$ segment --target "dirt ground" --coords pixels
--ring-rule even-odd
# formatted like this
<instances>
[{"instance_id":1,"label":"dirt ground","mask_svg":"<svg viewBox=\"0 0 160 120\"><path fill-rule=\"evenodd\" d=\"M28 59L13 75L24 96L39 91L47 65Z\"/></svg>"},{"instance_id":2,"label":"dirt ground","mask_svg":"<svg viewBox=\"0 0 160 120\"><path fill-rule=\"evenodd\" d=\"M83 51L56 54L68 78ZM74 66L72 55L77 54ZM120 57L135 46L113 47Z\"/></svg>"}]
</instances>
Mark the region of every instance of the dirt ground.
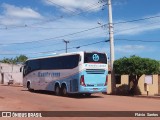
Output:
<instances>
[{"instance_id":1,"label":"dirt ground","mask_svg":"<svg viewBox=\"0 0 160 120\"><path fill-rule=\"evenodd\" d=\"M44 92L40 91L36 92L30 92L26 89L22 87L5 86L1 85L0 86L0 111L52 111L113 111L114 114L114 111L160 111L160 99L144 98L131 97L123 96L116 96L100 94L94 94L90 97L76 96L72 96L66 97L56 96L51 92ZM33 118L35 119L34 120L38 119L36 120L46 119L44 120L51 119L66 119L73 120L82 119L86 120L90 119L94 120L105 119L111 119L109 120L116 119L127 119L125 120L132 119L143 119L147 120L143 117L142 118L138 117L137 118L133 117L128 118L118 117L113 118L105 117L85 117L87 118L81 117L57 117L51 118L47 117L45 118ZM34 119L30 118L3 118L3 120L13 119L18 120L25 119ZM159 119L157 118L149 117L148 119ZM160 113L159 116L160 118Z\"/></svg>"}]
</instances>

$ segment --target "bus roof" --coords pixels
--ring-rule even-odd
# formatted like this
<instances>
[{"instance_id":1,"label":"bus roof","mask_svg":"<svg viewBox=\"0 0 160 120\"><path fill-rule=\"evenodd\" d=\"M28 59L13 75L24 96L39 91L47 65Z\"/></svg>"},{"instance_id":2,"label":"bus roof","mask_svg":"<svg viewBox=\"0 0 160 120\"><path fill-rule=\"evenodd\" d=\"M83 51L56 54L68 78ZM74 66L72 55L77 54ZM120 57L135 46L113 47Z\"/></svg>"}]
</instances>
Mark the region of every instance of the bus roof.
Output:
<instances>
[{"instance_id":1,"label":"bus roof","mask_svg":"<svg viewBox=\"0 0 160 120\"><path fill-rule=\"evenodd\" d=\"M41 59L48 58L57 57L61 56L65 56L77 54L88 53L102 53L107 54L103 52L90 51L88 52L84 51L80 51L78 52L65 53L59 54L49 55L47 56L39 57L27 59L26 61L33 60Z\"/></svg>"}]
</instances>

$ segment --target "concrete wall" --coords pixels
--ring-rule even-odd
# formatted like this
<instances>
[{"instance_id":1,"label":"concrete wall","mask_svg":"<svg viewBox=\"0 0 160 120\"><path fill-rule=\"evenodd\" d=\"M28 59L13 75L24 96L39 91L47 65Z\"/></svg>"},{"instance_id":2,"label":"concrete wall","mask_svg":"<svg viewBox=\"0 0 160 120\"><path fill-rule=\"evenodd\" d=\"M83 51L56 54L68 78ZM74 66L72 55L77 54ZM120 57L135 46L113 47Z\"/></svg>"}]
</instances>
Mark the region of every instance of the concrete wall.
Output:
<instances>
[{"instance_id":1,"label":"concrete wall","mask_svg":"<svg viewBox=\"0 0 160 120\"><path fill-rule=\"evenodd\" d=\"M149 84L149 93L148 91L149 95L154 95L158 94L158 91L160 88L158 88L158 75L153 75L153 84ZM145 79L145 75L144 75L140 77L138 84L139 87L142 95L147 95L147 90L146 92L144 87ZM129 76L127 75L122 75L121 78L121 84L116 84L116 87L118 87L124 84L128 85L129 88ZM108 84L107 93L109 93L110 95L111 91L111 75L109 75L108 78Z\"/></svg>"},{"instance_id":2,"label":"concrete wall","mask_svg":"<svg viewBox=\"0 0 160 120\"><path fill-rule=\"evenodd\" d=\"M118 87L124 84L129 85L129 76L127 75L122 75L121 78L121 84L116 84L116 87Z\"/></svg>"},{"instance_id":3,"label":"concrete wall","mask_svg":"<svg viewBox=\"0 0 160 120\"><path fill-rule=\"evenodd\" d=\"M149 84L148 87L149 85L149 90L148 94L151 95L159 94L158 93L158 75L154 75L152 76L153 78L153 84ZM147 90L146 92L144 87L145 79L145 75L141 76L141 77L139 81L138 85L142 94L147 94Z\"/></svg>"},{"instance_id":4,"label":"concrete wall","mask_svg":"<svg viewBox=\"0 0 160 120\"><path fill-rule=\"evenodd\" d=\"M21 65L14 65L10 64L0 63L0 83L3 84L8 84L9 80L13 80L14 82L14 84L22 84L22 80L23 80L22 76L22 72L20 72Z\"/></svg>"}]
</instances>

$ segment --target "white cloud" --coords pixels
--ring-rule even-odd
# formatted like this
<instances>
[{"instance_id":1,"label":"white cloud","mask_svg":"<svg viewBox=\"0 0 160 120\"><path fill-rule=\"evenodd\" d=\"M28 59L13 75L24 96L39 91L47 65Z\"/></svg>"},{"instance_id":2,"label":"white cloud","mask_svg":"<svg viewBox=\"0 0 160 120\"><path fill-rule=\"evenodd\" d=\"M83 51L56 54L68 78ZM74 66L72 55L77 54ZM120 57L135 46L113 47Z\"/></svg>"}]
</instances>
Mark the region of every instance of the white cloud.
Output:
<instances>
[{"instance_id":1,"label":"white cloud","mask_svg":"<svg viewBox=\"0 0 160 120\"><path fill-rule=\"evenodd\" d=\"M38 19L42 17L39 13L35 11L30 8L24 8L26 7L23 8L17 7L13 5L8 4L4 4L2 5L5 10L5 15L8 16L12 17L25 18L33 18L37 19L38 17Z\"/></svg>"},{"instance_id":2,"label":"white cloud","mask_svg":"<svg viewBox=\"0 0 160 120\"><path fill-rule=\"evenodd\" d=\"M117 45L119 46L115 46L115 50L116 52L127 53L134 53L141 52L145 50L145 51L150 49L149 48L149 47L142 45Z\"/></svg>"},{"instance_id":3,"label":"white cloud","mask_svg":"<svg viewBox=\"0 0 160 120\"><path fill-rule=\"evenodd\" d=\"M43 0L44 2L45 3L49 5L55 6L61 8L61 10L65 12L72 11L76 11L76 9L85 10L91 7L93 8L92 11L97 11L101 9L100 7L97 7L99 0Z\"/></svg>"},{"instance_id":4,"label":"white cloud","mask_svg":"<svg viewBox=\"0 0 160 120\"><path fill-rule=\"evenodd\" d=\"M48 23L41 25L42 24L36 26L30 25L30 23L29 22L28 27L24 28L18 28L14 29L2 30L1 31L0 37L4 39L4 42L2 43L10 43L25 42L41 40L49 38L56 38L49 41L51 41L60 40L58 39L76 40L80 40L80 41L84 39L93 39L97 38L97 42L98 40L102 40L102 38L106 36L103 29L102 28L98 26L97 21L97 20L88 21L86 20L69 20L65 19L62 21L58 22L54 22ZM77 33L75 32L83 31L90 28L94 28L95 27L99 27L98 29L91 30L84 32L78 33L80 34L69 35L67 34ZM63 37L60 37L61 36Z\"/></svg>"},{"instance_id":5,"label":"white cloud","mask_svg":"<svg viewBox=\"0 0 160 120\"><path fill-rule=\"evenodd\" d=\"M39 13L28 7L23 7L23 8L8 4L4 3L3 2L2 6L4 10L3 13L3 15L0 15L0 23L6 25L16 25L22 23L20 22L24 22L24 20L29 19L41 19L43 18Z\"/></svg>"},{"instance_id":6,"label":"white cloud","mask_svg":"<svg viewBox=\"0 0 160 120\"><path fill-rule=\"evenodd\" d=\"M115 35L135 35L143 33L148 31L160 29L160 17L154 17L156 18L147 19L142 21L132 22L124 23L120 24L116 24L114 27L115 33ZM146 16L143 18L147 18L152 17L154 16ZM158 15L153 15L156 16L160 16L160 14L156 14ZM121 21L123 21L123 20L119 20L114 23Z\"/></svg>"}]
</instances>

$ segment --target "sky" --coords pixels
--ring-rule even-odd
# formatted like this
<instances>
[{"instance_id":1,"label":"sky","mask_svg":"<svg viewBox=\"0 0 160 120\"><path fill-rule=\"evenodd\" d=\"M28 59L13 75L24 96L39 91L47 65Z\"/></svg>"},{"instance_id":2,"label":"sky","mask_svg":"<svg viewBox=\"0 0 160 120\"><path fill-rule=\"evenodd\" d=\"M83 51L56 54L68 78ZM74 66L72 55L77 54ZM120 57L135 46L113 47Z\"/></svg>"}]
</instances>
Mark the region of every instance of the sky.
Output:
<instances>
[{"instance_id":1,"label":"sky","mask_svg":"<svg viewBox=\"0 0 160 120\"><path fill-rule=\"evenodd\" d=\"M68 52L85 51L91 51L106 52L110 59L110 43L104 41L109 40L108 23L108 9L107 0L0 0L0 59L7 58L13 58L22 54L30 58L35 57L52 55L56 54L65 53L65 44L64 40L69 41L68 45ZM160 60L160 10L159 6L160 4L160 0L112 0L112 6L114 34L115 60L124 57L129 57L135 55L146 58Z\"/></svg>"}]
</instances>

